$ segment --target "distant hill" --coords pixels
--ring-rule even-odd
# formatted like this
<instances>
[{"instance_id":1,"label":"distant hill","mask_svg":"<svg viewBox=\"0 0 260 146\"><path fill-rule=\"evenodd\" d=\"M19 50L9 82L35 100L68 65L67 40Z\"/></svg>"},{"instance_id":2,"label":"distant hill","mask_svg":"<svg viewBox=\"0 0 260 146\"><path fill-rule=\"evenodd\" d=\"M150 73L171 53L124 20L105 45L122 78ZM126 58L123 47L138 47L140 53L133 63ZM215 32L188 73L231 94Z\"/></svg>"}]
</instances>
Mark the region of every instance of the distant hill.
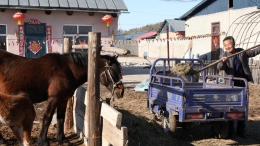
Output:
<instances>
[{"instance_id":1,"label":"distant hill","mask_svg":"<svg viewBox=\"0 0 260 146\"><path fill-rule=\"evenodd\" d=\"M141 32L145 32L156 31L156 32L160 29L163 22L158 22L160 23L150 24L142 27L136 28L135 28L128 30L122 30L122 29L118 31L122 32L123 35L131 34Z\"/></svg>"}]
</instances>

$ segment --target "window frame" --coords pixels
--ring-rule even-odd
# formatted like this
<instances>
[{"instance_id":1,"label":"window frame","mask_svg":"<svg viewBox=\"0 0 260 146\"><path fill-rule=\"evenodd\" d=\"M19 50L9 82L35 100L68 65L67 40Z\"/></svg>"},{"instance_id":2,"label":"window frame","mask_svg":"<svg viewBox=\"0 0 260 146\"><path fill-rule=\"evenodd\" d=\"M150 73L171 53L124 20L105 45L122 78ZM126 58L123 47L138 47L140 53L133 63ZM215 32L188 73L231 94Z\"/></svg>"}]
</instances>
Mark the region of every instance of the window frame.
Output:
<instances>
[{"instance_id":1,"label":"window frame","mask_svg":"<svg viewBox=\"0 0 260 146\"><path fill-rule=\"evenodd\" d=\"M72 37L73 40L74 40L81 36L87 36L88 38L88 34L80 34L79 31L79 26L86 26L91 27L91 31L93 31L93 26L92 25L78 24L63 24L62 28L62 30L64 26L77 26L77 33L75 34L65 34L64 32L66 31L63 30L63 38L68 37ZM73 41L72 40L72 45L75 45L75 41Z\"/></svg>"}]
</instances>

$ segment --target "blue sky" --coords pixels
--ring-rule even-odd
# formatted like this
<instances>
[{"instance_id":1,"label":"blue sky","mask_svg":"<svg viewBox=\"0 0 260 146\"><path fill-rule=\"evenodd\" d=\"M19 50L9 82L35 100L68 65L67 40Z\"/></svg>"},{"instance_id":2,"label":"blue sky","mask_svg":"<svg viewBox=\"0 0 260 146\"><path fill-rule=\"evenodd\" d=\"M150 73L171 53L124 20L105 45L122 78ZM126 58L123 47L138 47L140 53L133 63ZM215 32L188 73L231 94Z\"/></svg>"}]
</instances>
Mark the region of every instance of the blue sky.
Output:
<instances>
[{"instance_id":1,"label":"blue sky","mask_svg":"<svg viewBox=\"0 0 260 146\"><path fill-rule=\"evenodd\" d=\"M202 1L203 0L124 0L125 3L130 13L123 13L119 16L118 27L119 29L126 30L133 28L141 27L149 24L153 24L155 23L162 22L166 19L171 19L178 18L185 13ZM191 2L186 2L189 1Z\"/></svg>"}]
</instances>

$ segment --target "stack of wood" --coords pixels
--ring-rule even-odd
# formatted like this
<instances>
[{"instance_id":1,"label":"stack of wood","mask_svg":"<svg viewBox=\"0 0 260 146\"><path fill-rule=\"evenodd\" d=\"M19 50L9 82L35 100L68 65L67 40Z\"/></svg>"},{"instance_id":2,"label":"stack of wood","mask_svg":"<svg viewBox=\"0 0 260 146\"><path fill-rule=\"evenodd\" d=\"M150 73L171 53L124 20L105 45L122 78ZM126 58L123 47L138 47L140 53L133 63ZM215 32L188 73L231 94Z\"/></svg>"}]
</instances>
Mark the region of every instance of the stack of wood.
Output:
<instances>
[{"instance_id":1,"label":"stack of wood","mask_svg":"<svg viewBox=\"0 0 260 146\"><path fill-rule=\"evenodd\" d=\"M122 55L126 55L132 53L127 49L123 49L115 47L112 47L102 46L101 51L101 55L113 55L113 54L110 53L117 53L115 54L114 55L119 54ZM88 49L88 45L86 44L82 45L74 45L73 44L72 49Z\"/></svg>"}]
</instances>

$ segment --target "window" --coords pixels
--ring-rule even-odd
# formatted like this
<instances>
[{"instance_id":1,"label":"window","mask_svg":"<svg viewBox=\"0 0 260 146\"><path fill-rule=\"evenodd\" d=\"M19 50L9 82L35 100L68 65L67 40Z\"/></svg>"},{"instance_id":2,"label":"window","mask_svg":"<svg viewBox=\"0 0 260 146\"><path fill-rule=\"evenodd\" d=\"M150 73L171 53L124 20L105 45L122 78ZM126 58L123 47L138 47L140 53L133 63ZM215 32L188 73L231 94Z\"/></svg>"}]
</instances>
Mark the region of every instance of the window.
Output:
<instances>
[{"instance_id":1,"label":"window","mask_svg":"<svg viewBox=\"0 0 260 146\"><path fill-rule=\"evenodd\" d=\"M233 7L233 0L229 0L229 9L232 9Z\"/></svg>"},{"instance_id":2,"label":"window","mask_svg":"<svg viewBox=\"0 0 260 146\"><path fill-rule=\"evenodd\" d=\"M71 39L73 43L71 44L75 45L82 44L87 44L88 40L88 32L92 32L92 26L76 25L63 25L63 37L71 38Z\"/></svg>"},{"instance_id":3,"label":"window","mask_svg":"<svg viewBox=\"0 0 260 146\"><path fill-rule=\"evenodd\" d=\"M0 25L0 49L6 50L6 25Z\"/></svg>"}]
</instances>

